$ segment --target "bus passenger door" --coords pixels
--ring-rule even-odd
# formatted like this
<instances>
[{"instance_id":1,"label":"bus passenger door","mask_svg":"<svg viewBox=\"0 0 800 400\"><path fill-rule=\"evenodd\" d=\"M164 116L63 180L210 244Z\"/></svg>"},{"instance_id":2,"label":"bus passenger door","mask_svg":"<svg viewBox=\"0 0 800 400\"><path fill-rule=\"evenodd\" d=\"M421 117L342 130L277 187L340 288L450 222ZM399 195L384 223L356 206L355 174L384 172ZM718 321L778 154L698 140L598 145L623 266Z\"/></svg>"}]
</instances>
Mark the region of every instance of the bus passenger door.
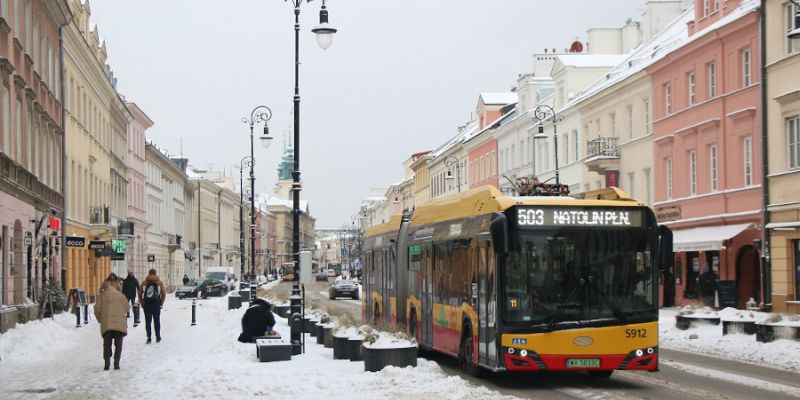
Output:
<instances>
[{"instance_id":1,"label":"bus passenger door","mask_svg":"<svg viewBox=\"0 0 800 400\"><path fill-rule=\"evenodd\" d=\"M485 246L483 241L477 242L477 251L473 254L476 258L475 264L478 270L478 300L476 305L478 317L478 325L479 329L478 334L478 354L480 364L487 364L487 337L486 288L487 271L486 254Z\"/></svg>"},{"instance_id":2,"label":"bus passenger door","mask_svg":"<svg viewBox=\"0 0 800 400\"><path fill-rule=\"evenodd\" d=\"M432 269L433 257L430 245L423 245L422 282L422 311L420 315L422 325L421 334L422 343L432 347L433 343L432 330Z\"/></svg>"}]
</instances>

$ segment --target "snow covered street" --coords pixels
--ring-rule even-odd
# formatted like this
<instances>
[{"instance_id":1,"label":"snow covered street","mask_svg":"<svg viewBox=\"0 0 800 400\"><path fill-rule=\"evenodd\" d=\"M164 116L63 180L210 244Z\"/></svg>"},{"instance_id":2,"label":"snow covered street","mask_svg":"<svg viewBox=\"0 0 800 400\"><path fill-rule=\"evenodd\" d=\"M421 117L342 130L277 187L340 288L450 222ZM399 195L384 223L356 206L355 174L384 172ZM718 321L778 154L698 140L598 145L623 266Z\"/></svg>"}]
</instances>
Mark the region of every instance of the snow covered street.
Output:
<instances>
[{"instance_id":1,"label":"snow covered street","mask_svg":"<svg viewBox=\"0 0 800 400\"><path fill-rule=\"evenodd\" d=\"M4 399L249 399L253 398L276 399L500 399L523 398L571 399L580 398L603 399L704 399L799 398L800 394L795 356L800 353L800 347L796 341L780 340L765 344L748 335L721 336L721 326L703 326L683 331L675 328L675 310L661 310L661 372L654 373L618 371L608 380L593 380L581 374L505 374L479 379L463 374L454 359L433 355L429 359L419 358L417 368L389 368L377 373L365 373L363 363L332 359L332 350L316 344L314 338L306 339L306 353L286 362L259 363L255 355L255 345L236 342L244 309L227 310L227 297L197 301L197 326L190 326L191 300L179 301L170 296L162 314L162 343L145 344L144 324L130 329L124 343L121 371L102 371L101 340L97 323L91 318L89 325L76 329L74 315L68 314L20 325L0 337L0 398ZM354 301L339 300L326 303L326 293L317 293L316 305L356 308ZM290 336L286 320L279 317L277 329L284 337Z\"/></svg>"},{"instance_id":2,"label":"snow covered street","mask_svg":"<svg viewBox=\"0 0 800 400\"><path fill-rule=\"evenodd\" d=\"M49 319L21 325L0 337L0 377L0 398L6 399L249 399L253 398L278 399L490 399L505 398L493 391L468 383L462 379L445 374L435 362L420 359L418 368L389 368L377 373L366 373L362 362L333 360L331 350L316 344L313 338L306 340L306 353L286 362L258 363L254 344L243 344L235 341L240 332L240 320L245 308L227 311L227 297L198 301L196 326L190 326L191 300L179 301L170 296L162 313L162 343L145 344L144 323L134 329L131 325L124 341L121 371L103 371L102 343L97 322L91 319L88 326L75 328L74 314L60 314L54 321ZM277 330L288 339L289 329L284 318L278 318Z\"/></svg>"}]
</instances>

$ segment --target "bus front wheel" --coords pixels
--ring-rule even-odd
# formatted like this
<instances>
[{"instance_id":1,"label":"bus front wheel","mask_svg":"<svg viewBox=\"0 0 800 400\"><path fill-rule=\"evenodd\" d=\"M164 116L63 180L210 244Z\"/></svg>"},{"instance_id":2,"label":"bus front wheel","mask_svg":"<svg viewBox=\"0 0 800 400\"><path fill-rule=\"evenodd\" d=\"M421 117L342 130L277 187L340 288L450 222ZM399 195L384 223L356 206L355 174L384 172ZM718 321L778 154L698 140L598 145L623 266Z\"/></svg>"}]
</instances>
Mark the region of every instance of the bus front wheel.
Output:
<instances>
[{"instance_id":1,"label":"bus front wheel","mask_svg":"<svg viewBox=\"0 0 800 400\"><path fill-rule=\"evenodd\" d=\"M460 351L459 351L461 366L463 370L472 376L477 377L481 377L483 372L482 368L474 363L474 340L471 333L465 336L462 340ZM466 332L471 332L471 327L467 324L462 331Z\"/></svg>"}]
</instances>

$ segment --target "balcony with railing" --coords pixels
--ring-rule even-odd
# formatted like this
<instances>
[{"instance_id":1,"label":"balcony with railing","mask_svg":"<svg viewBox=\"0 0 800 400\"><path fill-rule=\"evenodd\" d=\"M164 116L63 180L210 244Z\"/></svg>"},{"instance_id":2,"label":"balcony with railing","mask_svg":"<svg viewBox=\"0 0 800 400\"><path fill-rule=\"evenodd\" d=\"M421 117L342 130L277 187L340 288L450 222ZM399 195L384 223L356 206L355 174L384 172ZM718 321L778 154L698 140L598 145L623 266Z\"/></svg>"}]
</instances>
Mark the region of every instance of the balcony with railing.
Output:
<instances>
[{"instance_id":1,"label":"balcony with railing","mask_svg":"<svg viewBox=\"0 0 800 400\"><path fill-rule=\"evenodd\" d=\"M585 163L589 170L603 175L608 170L618 170L620 154L618 143L618 137L598 137L587 141L587 156Z\"/></svg>"},{"instance_id":2,"label":"balcony with railing","mask_svg":"<svg viewBox=\"0 0 800 400\"><path fill-rule=\"evenodd\" d=\"M167 236L166 234L167 240L167 246L169 251L174 251L181 247L182 236L173 234L168 234Z\"/></svg>"}]
</instances>

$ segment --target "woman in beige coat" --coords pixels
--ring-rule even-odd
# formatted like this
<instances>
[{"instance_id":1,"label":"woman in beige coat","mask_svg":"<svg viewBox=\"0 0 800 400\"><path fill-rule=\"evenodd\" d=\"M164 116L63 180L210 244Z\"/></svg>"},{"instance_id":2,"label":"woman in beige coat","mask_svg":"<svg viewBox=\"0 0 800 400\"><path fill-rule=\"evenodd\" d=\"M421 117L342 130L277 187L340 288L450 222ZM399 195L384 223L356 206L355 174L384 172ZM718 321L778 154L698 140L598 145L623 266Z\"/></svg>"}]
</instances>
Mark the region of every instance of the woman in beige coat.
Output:
<instances>
[{"instance_id":1,"label":"woman in beige coat","mask_svg":"<svg viewBox=\"0 0 800 400\"><path fill-rule=\"evenodd\" d=\"M130 305L125 296L121 292L121 284L116 275L112 273L101 287L100 292L94 308L94 313L96 318L100 324L101 334L103 338L103 345L104 369L108 370L110 366L111 348L112 340L114 343L114 369L119 369L122 347L123 338L127 333L127 321L126 316L130 307Z\"/></svg>"}]
</instances>

